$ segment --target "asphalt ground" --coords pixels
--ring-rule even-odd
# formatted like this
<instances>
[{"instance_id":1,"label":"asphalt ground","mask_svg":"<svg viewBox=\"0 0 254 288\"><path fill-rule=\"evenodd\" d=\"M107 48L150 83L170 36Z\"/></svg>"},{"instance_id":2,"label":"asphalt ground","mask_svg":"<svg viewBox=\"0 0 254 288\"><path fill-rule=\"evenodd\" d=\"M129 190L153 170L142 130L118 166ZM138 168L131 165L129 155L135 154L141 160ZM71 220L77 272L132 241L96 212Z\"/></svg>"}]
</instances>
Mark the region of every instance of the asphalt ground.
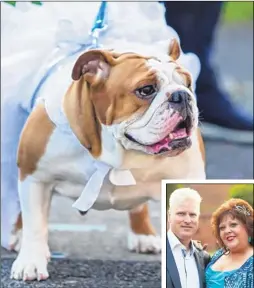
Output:
<instances>
[{"instance_id":1,"label":"asphalt ground","mask_svg":"<svg viewBox=\"0 0 254 288\"><path fill-rule=\"evenodd\" d=\"M160 271L161 267L160 262L134 262L118 261L86 260L53 260L49 265L49 269L51 276L51 278L43 282L36 282L24 283L20 281L9 280L8 268L11 266L11 259L4 259L1 264L1 287L10 287L21 288L29 287L40 288L44 287L51 288L55 287L60 288L109 288L138 288L136 287L145 288L157 288L161 287L160 280Z\"/></svg>"}]
</instances>

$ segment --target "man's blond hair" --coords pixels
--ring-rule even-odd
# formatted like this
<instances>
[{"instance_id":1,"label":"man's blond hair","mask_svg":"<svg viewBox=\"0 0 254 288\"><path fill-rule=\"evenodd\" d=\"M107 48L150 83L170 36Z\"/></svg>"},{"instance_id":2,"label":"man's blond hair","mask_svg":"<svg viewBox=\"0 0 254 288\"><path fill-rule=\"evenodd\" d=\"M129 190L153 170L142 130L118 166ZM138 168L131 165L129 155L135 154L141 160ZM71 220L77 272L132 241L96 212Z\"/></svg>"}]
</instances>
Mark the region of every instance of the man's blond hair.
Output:
<instances>
[{"instance_id":1,"label":"man's blond hair","mask_svg":"<svg viewBox=\"0 0 254 288\"><path fill-rule=\"evenodd\" d=\"M200 207L200 206L202 199L200 195L196 190L190 188L184 187L186 188L181 188L174 190L170 196L169 201L169 212L173 210L174 210L174 208L178 206L183 202L186 200L190 200L194 202Z\"/></svg>"}]
</instances>

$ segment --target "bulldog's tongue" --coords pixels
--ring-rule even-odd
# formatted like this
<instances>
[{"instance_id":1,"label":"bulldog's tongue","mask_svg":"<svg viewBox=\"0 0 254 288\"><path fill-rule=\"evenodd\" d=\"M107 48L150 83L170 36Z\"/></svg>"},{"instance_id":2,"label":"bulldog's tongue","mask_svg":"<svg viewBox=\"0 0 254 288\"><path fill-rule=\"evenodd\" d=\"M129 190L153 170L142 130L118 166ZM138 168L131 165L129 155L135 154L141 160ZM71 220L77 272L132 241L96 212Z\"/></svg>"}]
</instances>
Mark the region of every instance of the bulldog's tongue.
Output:
<instances>
[{"instance_id":1,"label":"bulldog's tongue","mask_svg":"<svg viewBox=\"0 0 254 288\"><path fill-rule=\"evenodd\" d=\"M170 133L169 136L168 136L161 140L161 141L149 146L150 149L149 150L153 153L157 153L161 151L162 149L166 151L169 150L168 146L170 145L168 144L174 140L184 138L188 136L187 133L186 128L182 128L175 132Z\"/></svg>"},{"instance_id":2,"label":"bulldog's tongue","mask_svg":"<svg viewBox=\"0 0 254 288\"><path fill-rule=\"evenodd\" d=\"M187 137L187 133L186 128L181 128L183 129L179 129L178 131L170 133L169 136L170 139L173 140L181 138Z\"/></svg>"}]
</instances>

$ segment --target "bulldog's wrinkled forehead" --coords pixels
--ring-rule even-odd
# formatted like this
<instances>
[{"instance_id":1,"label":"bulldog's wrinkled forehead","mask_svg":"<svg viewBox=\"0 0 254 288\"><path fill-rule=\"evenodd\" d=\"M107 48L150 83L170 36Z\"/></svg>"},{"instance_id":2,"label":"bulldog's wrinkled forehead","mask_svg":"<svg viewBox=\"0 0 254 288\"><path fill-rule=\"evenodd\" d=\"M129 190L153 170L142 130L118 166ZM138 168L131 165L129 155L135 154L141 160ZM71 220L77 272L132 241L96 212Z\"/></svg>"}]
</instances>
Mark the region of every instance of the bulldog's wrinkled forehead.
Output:
<instances>
[{"instance_id":1,"label":"bulldog's wrinkled forehead","mask_svg":"<svg viewBox=\"0 0 254 288\"><path fill-rule=\"evenodd\" d=\"M134 53L142 56L145 58L153 58L157 59L161 62L166 62L170 61L171 58L168 54L168 44L167 47L164 45L160 45L150 46L139 43L129 43L126 42L122 43L114 43L114 48L111 50L119 54Z\"/></svg>"},{"instance_id":2,"label":"bulldog's wrinkled forehead","mask_svg":"<svg viewBox=\"0 0 254 288\"><path fill-rule=\"evenodd\" d=\"M176 62L171 60L172 59L165 59L153 58L147 60L149 68L156 72L157 76L159 80L164 82L165 84L172 83L174 80L180 84L182 81L176 75L176 73L174 74L175 71L180 69L180 67Z\"/></svg>"},{"instance_id":3,"label":"bulldog's wrinkled forehead","mask_svg":"<svg viewBox=\"0 0 254 288\"><path fill-rule=\"evenodd\" d=\"M116 44L112 50L113 51L118 54L131 54L131 53L139 55L145 58L147 63L147 68L152 71L153 70L156 74L159 80L163 82L164 84L168 84L174 82L181 84L186 85L186 82L191 82L191 74L185 69L177 62L169 56L168 52L168 42L166 43L162 43L161 45L149 46L138 43L130 43L132 44L124 43ZM188 81L184 79L187 75ZM185 74L183 79L183 74Z\"/></svg>"}]
</instances>

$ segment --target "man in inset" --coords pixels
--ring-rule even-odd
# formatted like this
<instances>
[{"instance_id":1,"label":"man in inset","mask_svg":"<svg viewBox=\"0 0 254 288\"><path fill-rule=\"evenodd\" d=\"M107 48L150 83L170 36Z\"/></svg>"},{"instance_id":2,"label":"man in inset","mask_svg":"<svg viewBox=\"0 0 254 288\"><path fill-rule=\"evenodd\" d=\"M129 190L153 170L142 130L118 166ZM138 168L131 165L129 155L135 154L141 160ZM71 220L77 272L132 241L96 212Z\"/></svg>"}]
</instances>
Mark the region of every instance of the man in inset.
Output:
<instances>
[{"instance_id":1,"label":"man in inset","mask_svg":"<svg viewBox=\"0 0 254 288\"><path fill-rule=\"evenodd\" d=\"M189 188L182 188L174 191L171 195L169 200L168 223L169 229L167 233L166 247L167 267L167 288L205 288L205 268L210 260L210 256L197 241L193 241L192 239L198 229L200 212L200 204L202 200L198 192Z\"/></svg>"}]
</instances>

